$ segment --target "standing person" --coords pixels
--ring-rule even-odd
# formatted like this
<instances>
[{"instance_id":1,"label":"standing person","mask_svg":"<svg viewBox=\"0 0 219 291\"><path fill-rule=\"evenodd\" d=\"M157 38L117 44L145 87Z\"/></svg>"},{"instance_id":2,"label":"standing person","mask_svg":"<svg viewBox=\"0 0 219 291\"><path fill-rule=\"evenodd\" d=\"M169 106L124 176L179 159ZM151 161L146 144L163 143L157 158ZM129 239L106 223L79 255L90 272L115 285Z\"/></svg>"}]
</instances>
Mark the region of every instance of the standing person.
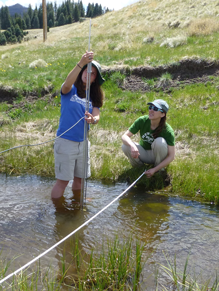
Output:
<instances>
[{"instance_id":1,"label":"standing person","mask_svg":"<svg viewBox=\"0 0 219 291\"><path fill-rule=\"evenodd\" d=\"M155 173L165 167L169 164L174 160L175 152L175 141L174 132L172 128L166 121L166 115L169 108L168 103L161 99L158 99L154 101L146 104L149 105L149 115L145 115L138 118L124 134L122 137L122 143L123 141L122 149L125 154L129 159L132 166L137 167L145 164L154 164L154 167L146 171L145 173L148 178L152 177ZM140 130L140 144L136 143L131 140L131 137L138 132Z\"/></svg>"},{"instance_id":2,"label":"standing person","mask_svg":"<svg viewBox=\"0 0 219 291\"><path fill-rule=\"evenodd\" d=\"M78 63L68 75L61 88L61 114L59 123L59 127L57 132L57 136L63 135L59 138L55 140L54 148L55 164L55 175L57 180L51 192L51 198L57 202L63 195L68 182L73 179L72 189L74 196L76 202L80 202L81 187L82 179L84 178L83 165L84 122L91 124L98 124L100 117L100 108L103 104L103 99L104 95L101 86L105 80L103 78L101 74L101 67L99 63L93 60L93 52L86 52ZM85 112L86 102L87 64L91 62L92 64L92 70L90 78L90 93L89 112ZM89 148L88 151L87 177L86 178L90 176L90 171ZM75 124L77 125L72 128L68 131L66 131ZM81 121L77 124L76 124L79 120Z\"/></svg>"}]
</instances>

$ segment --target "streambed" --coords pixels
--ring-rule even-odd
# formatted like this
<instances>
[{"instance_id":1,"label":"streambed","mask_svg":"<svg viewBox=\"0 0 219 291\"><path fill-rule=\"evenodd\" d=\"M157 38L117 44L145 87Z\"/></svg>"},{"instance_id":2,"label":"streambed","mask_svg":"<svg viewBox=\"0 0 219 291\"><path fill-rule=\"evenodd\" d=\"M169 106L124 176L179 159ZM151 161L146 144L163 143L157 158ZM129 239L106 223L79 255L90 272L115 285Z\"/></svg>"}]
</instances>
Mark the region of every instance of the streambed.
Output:
<instances>
[{"instance_id":1,"label":"streambed","mask_svg":"<svg viewBox=\"0 0 219 291\"><path fill-rule=\"evenodd\" d=\"M145 244L144 258L148 258L143 270L142 289L154 291L155 281L154 275L158 264L167 265L165 255L172 261L176 255L177 268L182 271L189 254L189 271L199 276L199 281L206 280L210 277L215 278L215 272L219 270L219 250L218 246L219 236L219 209L212 205L204 204L166 195L147 192L134 187L130 189L127 193L77 233L80 248L85 253L89 253L92 248L98 250L105 240L114 240L117 235L123 239L129 239L131 234ZM94 181L88 181L87 198L87 211L78 211L72 203L72 194L70 186L65 191L65 207L63 212L57 212L50 198L50 192L55 180L46 179L36 176L28 176L20 177L0 175L0 243L1 257L10 260L17 257L12 263L7 274L22 266L59 241L90 218L120 194L129 186L123 182L113 185L107 185ZM41 265L46 264L52 265L55 269L60 268L60 259L62 247L53 250L41 261Z\"/></svg>"}]
</instances>

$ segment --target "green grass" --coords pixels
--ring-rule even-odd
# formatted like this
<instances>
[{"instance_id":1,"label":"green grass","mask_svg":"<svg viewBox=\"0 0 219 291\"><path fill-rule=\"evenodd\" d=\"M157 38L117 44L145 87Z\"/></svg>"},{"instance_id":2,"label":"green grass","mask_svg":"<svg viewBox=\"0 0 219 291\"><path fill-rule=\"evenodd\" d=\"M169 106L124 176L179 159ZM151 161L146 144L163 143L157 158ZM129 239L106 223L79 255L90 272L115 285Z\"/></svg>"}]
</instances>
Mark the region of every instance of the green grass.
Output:
<instances>
[{"instance_id":1,"label":"green grass","mask_svg":"<svg viewBox=\"0 0 219 291\"><path fill-rule=\"evenodd\" d=\"M189 256L190 255L187 256L184 267L182 271L179 271L179 266L177 266L176 261L176 255L175 255L173 260L171 260L169 256L167 256L164 252L164 254L166 261L166 265L160 265L158 269L158 273L162 274L161 277L165 274L165 280L166 282L164 284L159 282L159 275L157 275L157 289L155 290L160 290L159 287L163 290L190 291L217 291L219 290L219 286L217 274L215 279L210 278L206 281L200 280L200 275L197 276L192 274L188 272Z\"/></svg>"},{"instance_id":2,"label":"green grass","mask_svg":"<svg viewBox=\"0 0 219 291\"><path fill-rule=\"evenodd\" d=\"M169 166L168 170L172 180L172 190L176 193L183 195L205 199L207 201L217 202L219 197L218 188L218 170L215 162L215 153L217 150L217 146L219 127L218 122L217 89L214 84L195 84L184 87L179 90L175 88L170 94L168 93L151 91L150 93L130 92L121 90L114 79L116 75L109 77L103 87L106 95L104 105L101 111L101 118L99 124L95 127L91 127L91 132L90 136L91 144L96 146L97 150L91 154L92 162L92 178L113 181L120 179L134 178L136 170L131 168L127 160L121 151L121 134L131 125L134 120L143 114L147 114L147 102L157 98L163 98L170 104L170 110L168 114L168 121L178 134L176 134L176 141L184 144L189 148L189 152L188 156L179 157ZM54 176L54 165L52 143L39 147L35 147L16 149L1 156L2 161L1 166L1 171L10 174L18 174L23 173L36 174L46 176ZM58 122L60 109L59 105L60 97L58 96L51 105L46 101L38 101L33 105L29 104L25 110L11 110L6 114L13 120L11 125L4 125L3 129L5 137L1 144L1 150L23 144L32 144L37 143L30 137L26 140L16 140L15 136L16 130L15 126L29 121L35 121L44 119L49 121L55 136L55 132L58 126ZM150 187L154 182L144 179L144 183L146 188ZM6 104L1 104L2 112L7 108ZM97 135L100 130L103 130L102 139ZM157 183L158 188L164 185L161 181ZM199 191L203 195L196 195ZM119 81L122 77L118 75ZM43 128L38 129L43 132ZM32 117L29 116L31 111Z\"/></svg>"},{"instance_id":3,"label":"green grass","mask_svg":"<svg viewBox=\"0 0 219 291\"><path fill-rule=\"evenodd\" d=\"M217 166L214 158L218 155L219 123L218 125L219 101L218 92L219 81L218 77L209 77L206 82L187 85L179 82L179 87L170 89L168 93L154 89L155 83L163 80L171 81L172 76L168 73L156 78L142 79L150 86L151 91L146 93L125 91L120 88L124 81L124 75L118 72L104 76L106 80L103 86L105 98L100 121L97 126L91 126L90 136L91 144L94 145L91 156L92 178L113 181L136 178L137 170L131 168L121 149L121 137L136 118L147 113L147 102L159 98L165 99L171 107L168 113L168 121L176 133L176 141L180 146L174 161L167 169L171 180L172 192L195 198L199 192L203 200L214 202L219 201ZM10 86L17 96L14 102L18 105L24 102L24 106L15 108L5 103L0 103L0 133L2 137L0 147L0 151L18 145L39 142L31 136L39 130L43 140L50 140L51 136L46 134L51 133L54 138L57 129L60 113L60 98L59 94L60 88L68 73L75 65L87 49L89 25L86 21L51 29L46 42L34 39L26 43L14 46L1 47L0 54L0 72L1 86ZM213 27L208 34L197 32L193 29L191 34L190 27L170 29L165 25L155 21L146 24L143 20L148 21L150 12L150 19L161 10L152 8L156 3L148 4L144 1L117 12L111 12L92 20L91 48L95 54L95 59L105 66L119 65L136 66L150 65L154 66L175 64L177 67L181 58L198 56L200 60L209 59L219 60L219 53L217 47L219 32ZM1 163L0 171L10 174L36 174L50 176L54 176L54 165L52 143L38 148L32 147L13 150L11 153L0 154ZM38 124L43 120L49 122L51 126L33 128L24 139L15 136L24 124L31 122ZM159 45L167 38L175 37L182 35L187 35L187 44L172 48ZM142 179L146 189L155 183L159 189L166 184L156 176L154 180ZM46 60L47 66L43 68L29 68L29 64L36 59ZM55 96L51 99L40 99L46 87ZM32 103L25 103L25 97L34 94L39 99ZM155 41L151 43L144 43L143 39L149 35L153 35ZM166 15L160 14L161 20L166 22ZM217 18L212 17L212 21L217 22ZM183 5L180 0L177 5ZM206 20L206 24L213 23ZM166 8L171 3L166 3ZM129 67L127 74L131 71Z\"/></svg>"},{"instance_id":4,"label":"green grass","mask_svg":"<svg viewBox=\"0 0 219 291\"><path fill-rule=\"evenodd\" d=\"M42 267L37 263L33 270L27 270L22 272L4 283L5 287L0 286L0 290L26 291L33 290L48 290L52 291L59 290L77 290L81 291L92 290L131 290L136 291L139 285L140 280L145 262L143 260L143 256L144 246L137 240L135 241L131 238L126 241L120 242L117 236L113 241L109 241L106 247L103 247L101 251L97 252L91 251L90 255L82 255L81 251L79 248L77 239L75 242L71 241L71 251L67 253L64 248L61 257L59 271L55 271L52 267L48 268L44 266ZM0 259L0 279L5 277L10 263L5 264Z\"/></svg>"},{"instance_id":5,"label":"green grass","mask_svg":"<svg viewBox=\"0 0 219 291\"><path fill-rule=\"evenodd\" d=\"M147 259L143 258L144 254L144 245L137 240L130 239L120 242L117 236L113 241L110 241L98 251L91 250L89 254L82 254L78 244L78 240L70 242L71 248L67 254L65 247L60 255L59 270L55 270L53 266L47 267L39 262L6 281L0 286L0 290L27 291L47 290L49 291L72 290L82 291L95 290L118 290L116 291L131 290L136 291L141 290L141 285L142 279L145 285L149 277L145 278L143 273L147 268ZM164 291L168 290L185 291L219 291L219 286L217 274L214 278L209 277L207 281L203 281L201 274L196 275L194 272L189 271L189 254L186 259L183 267L176 264L176 255L172 258L163 251L164 258L166 259L166 264L156 264L155 273L150 276L155 275L154 290L160 290ZM8 275L8 269L14 261L6 262L0 258L0 280Z\"/></svg>"}]
</instances>

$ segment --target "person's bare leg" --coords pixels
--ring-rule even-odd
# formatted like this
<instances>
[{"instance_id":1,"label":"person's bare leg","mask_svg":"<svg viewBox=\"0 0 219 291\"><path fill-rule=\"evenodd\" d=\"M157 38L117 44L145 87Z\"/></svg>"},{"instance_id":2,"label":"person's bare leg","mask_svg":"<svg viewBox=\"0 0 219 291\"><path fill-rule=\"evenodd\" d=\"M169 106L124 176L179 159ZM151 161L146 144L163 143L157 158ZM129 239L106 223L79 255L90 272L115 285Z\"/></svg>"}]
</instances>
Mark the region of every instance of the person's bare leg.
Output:
<instances>
[{"instance_id":1,"label":"person's bare leg","mask_svg":"<svg viewBox=\"0 0 219 291\"><path fill-rule=\"evenodd\" d=\"M51 192L51 197L54 205L56 209L56 211L61 212L65 211L65 197L63 196L65 189L68 184L68 181L65 181L57 179L56 183L53 188Z\"/></svg>"},{"instance_id":2,"label":"person's bare leg","mask_svg":"<svg viewBox=\"0 0 219 291\"><path fill-rule=\"evenodd\" d=\"M53 199L57 199L62 197L64 193L65 189L67 186L69 181L65 181L57 179L56 183L53 188L51 192L51 198Z\"/></svg>"},{"instance_id":3,"label":"person's bare leg","mask_svg":"<svg viewBox=\"0 0 219 291\"><path fill-rule=\"evenodd\" d=\"M81 191L81 187L82 179L77 177L74 177L74 180L72 186L72 190L74 197L75 201L80 203Z\"/></svg>"}]
</instances>

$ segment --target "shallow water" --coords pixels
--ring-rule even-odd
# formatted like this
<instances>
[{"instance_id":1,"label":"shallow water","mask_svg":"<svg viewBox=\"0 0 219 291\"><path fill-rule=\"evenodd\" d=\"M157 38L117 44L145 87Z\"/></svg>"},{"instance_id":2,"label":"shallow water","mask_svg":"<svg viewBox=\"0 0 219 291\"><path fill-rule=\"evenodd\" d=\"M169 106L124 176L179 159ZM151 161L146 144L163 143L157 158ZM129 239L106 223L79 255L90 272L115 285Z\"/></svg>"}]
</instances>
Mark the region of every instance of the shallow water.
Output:
<instances>
[{"instance_id":1,"label":"shallow water","mask_svg":"<svg viewBox=\"0 0 219 291\"><path fill-rule=\"evenodd\" d=\"M161 194L147 193L136 188L132 188L122 197L77 233L74 237L78 237L80 249L85 253L89 253L92 248L99 250L105 240L114 240L117 234L122 239L129 239L131 234L145 244L144 258L149 257L143 271L142 290L155 290L154 283L154 275L157 264L166 265L165 254L172 260L176 254L177 268L182 271L189 254L189 272L201 275L198 280L207 280L210 276L215 277L215 270L219 271L219 250L218 246L219 236L219 210L212 205L207 205ZM2 252L1 258L6 258L10 260L17 257L12 263L8 273L15 270L28 262L38 255L46 250L59 241L90 218L125 190L128 186L127 184L105 185L98 182L88 181L87 198L87 212L72 209L72 195L70 186L65 192L66 204L65 211L57 213L50 197L51 189L55 181L34 176L16 177L0 175L0 248ZM60 267L60 256L62 252L62 245L46 255L41 264L49 264L56 268Z\"/></svg>"}]
</instances>

